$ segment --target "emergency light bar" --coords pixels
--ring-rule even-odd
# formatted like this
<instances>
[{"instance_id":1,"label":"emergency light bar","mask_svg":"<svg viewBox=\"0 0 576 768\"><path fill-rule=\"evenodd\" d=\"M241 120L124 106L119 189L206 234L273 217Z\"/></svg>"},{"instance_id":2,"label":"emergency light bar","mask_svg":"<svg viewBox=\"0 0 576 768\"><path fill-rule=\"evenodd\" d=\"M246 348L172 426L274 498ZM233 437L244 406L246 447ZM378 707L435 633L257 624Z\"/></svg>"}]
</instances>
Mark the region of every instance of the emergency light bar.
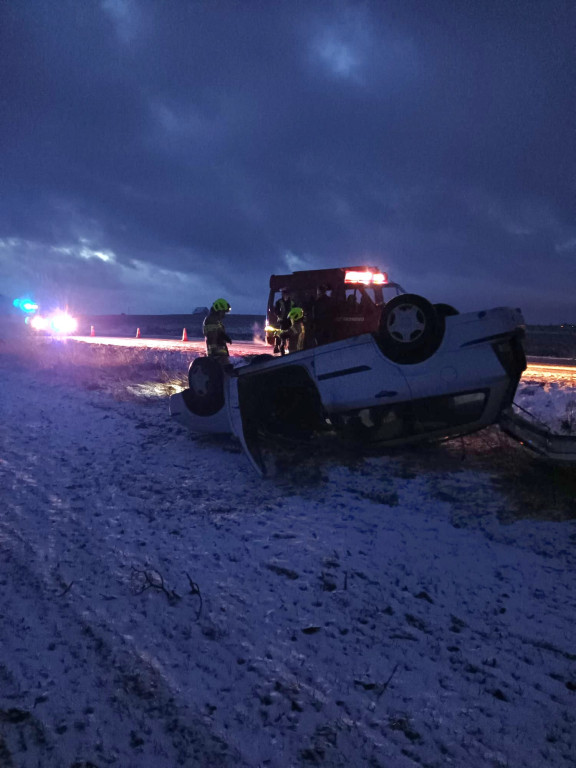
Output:
<instances>
[{"instance_id":1,"label":"emergency light bar","mask_svg":"<svg viewBox=\"0 0 576 768\"><path fill-rule=\"evenodd\" d=\"M347 271L345 274L345 278L344 282L348 284L356 284L360 283L366 285L374 284L375 285L382 285L388 282L387 274L378 272L376 273L367 270L365 271Z\"/></svg>"},{"instance_id":2,"label":"emergency light bar","mask_svg":"<svg viewBox=\"0 0 576 768\"><path fill-rule=\"evenodd\" d=\"M28 314L32 314L38 310L38 304L29 299L23 298L18 298L13 301L13 306Z\"/></svg>"}]
</instances>

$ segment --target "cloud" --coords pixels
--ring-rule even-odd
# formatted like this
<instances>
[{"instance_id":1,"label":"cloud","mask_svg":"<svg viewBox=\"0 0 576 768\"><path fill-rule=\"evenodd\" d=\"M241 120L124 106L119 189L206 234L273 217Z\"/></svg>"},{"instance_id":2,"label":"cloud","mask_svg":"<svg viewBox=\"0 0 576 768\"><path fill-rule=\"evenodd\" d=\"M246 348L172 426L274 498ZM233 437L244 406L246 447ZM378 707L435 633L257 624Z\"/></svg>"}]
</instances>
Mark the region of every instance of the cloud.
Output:
<instances>
[{"instance_id":1,"label":"cloud","mask_svg":"<svg viewBox=\"0 0 576 768\"><path fill-rule=\"evenodd\" d=\"M114 27L120 41L125 44L131 44L138 36L141 18L140 17L140 7L135 0L102 0L101 5L104 12L109 15L114 25Z\"/></svg>"},{"instance_id":2,"label":"cloud","mask_svg":"<svg viewBox=\"0 0 576 768\"><path fill-rule=\"evenodd\" d=\"M146 281L155 280L154 305L173 311L175 281L193 291L202 286L239 297L234 305L260 312L270 274L301 266L332 266L369 257L423 293L436 285L468 300L466 279L483 302L490 305L496 282L514 303L527 296L531 313L546 314L555 303L551 295L565 296L565 274L573 275L574 201L575 152L573 105L575 55L570 32L574 12L559 0L544 5L427 3L414 0L277 4L201 3L155 3L133 0L107 0L97 3L39 1L1 5L0 57L5 76L0 83L0 238L37 244L26 252L30 281L83 285L106 306L117 307L118 299L144 302ZM9 248L2 260L2 283L22 275L21 249ZM533 294L546 259L546 292ZM71 273L61 268L65 258L74 259Z\"/></svg>"}]
</instances>

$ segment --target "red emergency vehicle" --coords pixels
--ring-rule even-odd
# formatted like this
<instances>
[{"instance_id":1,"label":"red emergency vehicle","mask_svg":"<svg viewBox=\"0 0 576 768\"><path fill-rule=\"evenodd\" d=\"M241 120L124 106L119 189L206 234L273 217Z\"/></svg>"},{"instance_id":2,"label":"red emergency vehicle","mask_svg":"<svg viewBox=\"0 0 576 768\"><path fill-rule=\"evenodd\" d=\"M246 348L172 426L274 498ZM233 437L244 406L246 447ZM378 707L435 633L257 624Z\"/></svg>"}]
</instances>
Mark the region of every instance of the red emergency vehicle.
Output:
<instances>
[{"instance_id":1,"label":"red emergency vehicle","mask_svg":"<svg viewBox=\"0 0 576 768\"><path fill-rule=\"evenodd\" d=\"M389 280L387 273L374 266L361 265L326 269L296 271L289 274L271 276L266 321L266 340L268 344L274 344L274 334L279 328L275 307L283 289L287 290L294 305L303 308L305 321L310 320L317 289L324 285L333 303L331 340L339 340L378 330L382 308L390 299L405 292L400 285Z\"/></svg>"}]
</instances>

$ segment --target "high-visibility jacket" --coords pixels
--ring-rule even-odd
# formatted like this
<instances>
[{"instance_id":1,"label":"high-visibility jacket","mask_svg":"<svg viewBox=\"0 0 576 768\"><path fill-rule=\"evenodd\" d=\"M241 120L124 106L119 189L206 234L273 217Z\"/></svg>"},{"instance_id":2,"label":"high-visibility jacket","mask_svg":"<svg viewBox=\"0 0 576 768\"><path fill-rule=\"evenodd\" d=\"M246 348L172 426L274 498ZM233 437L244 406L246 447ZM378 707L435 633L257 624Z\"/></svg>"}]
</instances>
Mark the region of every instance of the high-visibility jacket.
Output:
<instances>
[{"instance_id":1,"label":"high-visibility jacket","mask_svg":"<svg viewBox=\"0 0 576 768\"><path fill-rule=\"evenodd\" d=\"M305 348L305 327L303 319L292 321L290 328L284 331L280 334L280 338L288 340L289 353L302 350Z\"/></svg>"},{"instance_id":2,"label":"high-visibility jacket","mask_svg":"<svg viewBox=\"0 0 576 768\"><path fill-rule=\"evenodd\" d=\"M223 356L229 356L227 343L231 343L231 339L226 332L223 320L226 312L212 310L204 320L203 325L203 331L206 341L207 355L216 357Z\"/></svg>"}]
</instances>

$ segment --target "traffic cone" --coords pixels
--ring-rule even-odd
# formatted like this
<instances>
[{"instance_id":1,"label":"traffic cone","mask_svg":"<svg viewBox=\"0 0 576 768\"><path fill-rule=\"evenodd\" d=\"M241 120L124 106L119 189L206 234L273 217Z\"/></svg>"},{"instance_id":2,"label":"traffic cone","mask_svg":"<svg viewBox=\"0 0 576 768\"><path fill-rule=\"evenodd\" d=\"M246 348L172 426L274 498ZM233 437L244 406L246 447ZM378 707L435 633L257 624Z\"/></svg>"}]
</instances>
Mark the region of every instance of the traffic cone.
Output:
<instances>
[{"instance_id":1,"label":"traffic cone","mask_svg":"<svg viewBox=\"0 0 576 768\"><path fill-rule=\"evenodd\" d=\"M90 327L90 336L93 337L95 336L95 328L92 324Z\"/></svg>"},{"instance_id":2,"label":"traffic cone","mask_svg":"<svg viewBox=\"0 0 576 768\"><path fill-rule=\"evenodd\" d=\"M137 339L141 338L141 335L140 328L137 328L136 335L135 339L136 337Z\"/></svg>"},{"instance_id":3,"label":"traffic cone","mask_svg":"<svg viewBox=\"0 0 576 768\"><path fill-rule=\"evenodd\" d=\"M186 328L183 329L182 339L180 339L184 342L187 342L188 340L188 336Z\"/></svg>"}]
</instances>

